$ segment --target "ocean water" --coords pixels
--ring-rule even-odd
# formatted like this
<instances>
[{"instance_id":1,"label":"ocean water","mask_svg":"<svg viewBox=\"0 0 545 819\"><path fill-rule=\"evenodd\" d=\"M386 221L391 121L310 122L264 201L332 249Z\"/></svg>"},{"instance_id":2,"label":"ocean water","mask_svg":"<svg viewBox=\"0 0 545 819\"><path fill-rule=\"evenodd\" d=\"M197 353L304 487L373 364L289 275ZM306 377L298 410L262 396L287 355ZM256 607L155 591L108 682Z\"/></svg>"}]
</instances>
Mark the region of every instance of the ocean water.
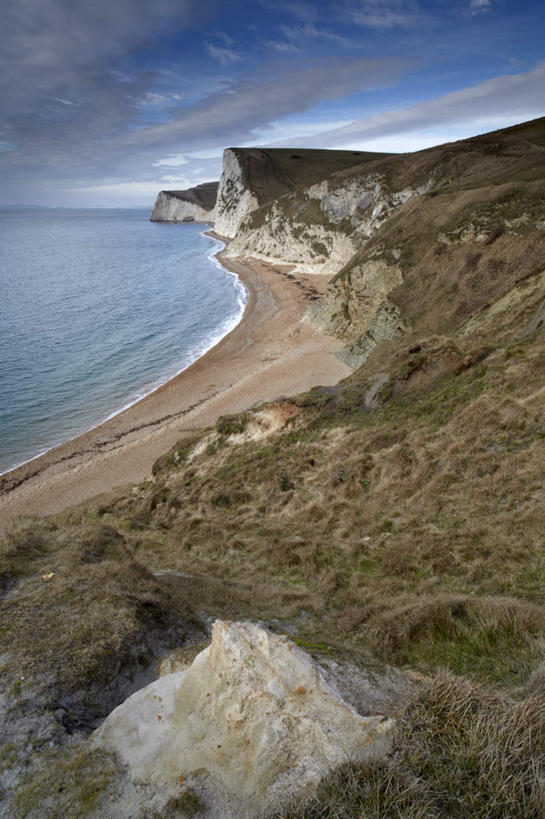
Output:
<instances>
[{"instance_id":1,"label":"ocean water","mask_svg":"<svg viewBox=\"0 0 545 819\"><path fill-rule=\"evenodd\" d=\"M212 256L223 244L203 235L204 225L150 223L148 210L0 209L0 474L93 427L144 396L192 363L239 323L248 294L237 277L223 269Z\"/></svg>"}]
</instances>

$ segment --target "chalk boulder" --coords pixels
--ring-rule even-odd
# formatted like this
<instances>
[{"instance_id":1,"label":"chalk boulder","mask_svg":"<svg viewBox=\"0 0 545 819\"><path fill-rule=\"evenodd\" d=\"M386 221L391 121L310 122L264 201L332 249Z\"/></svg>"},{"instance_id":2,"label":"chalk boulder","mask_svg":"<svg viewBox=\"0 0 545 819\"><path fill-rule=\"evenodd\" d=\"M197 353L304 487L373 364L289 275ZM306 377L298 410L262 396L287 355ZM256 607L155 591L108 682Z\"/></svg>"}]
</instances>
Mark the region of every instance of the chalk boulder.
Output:
<instances>
[{"instance_id":1,"label":"chalk boulder","mask_svg":"<svg viewBox=\"0 0 545 819\"><path fill-rule=\"evenodd\" d=\"M263 817L291 800L311 793L324 775L348 760L368 760L384 755L389 747L393 721L380 716L362 717L326 683L322 672L312 659L285 637L274 635L252 624L215 621L211 645L199 654L188 669L166 675L139 691L114 710L92 737L95 746L119 755L134 782L150 786L173 798L190 788L203 800L207 817Z\"/></svg>"}]
</instances>

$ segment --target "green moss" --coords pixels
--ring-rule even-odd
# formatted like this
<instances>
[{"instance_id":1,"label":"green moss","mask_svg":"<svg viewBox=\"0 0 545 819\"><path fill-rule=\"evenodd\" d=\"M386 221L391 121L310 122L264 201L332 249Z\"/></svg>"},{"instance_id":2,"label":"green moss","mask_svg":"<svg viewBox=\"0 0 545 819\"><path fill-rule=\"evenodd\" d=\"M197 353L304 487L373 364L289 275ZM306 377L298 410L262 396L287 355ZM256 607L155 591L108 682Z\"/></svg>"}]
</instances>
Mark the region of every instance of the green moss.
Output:
<instances>
[{"instance_id":1,"label":"green moss","mask_svg":"<svg viewBox=\"0 0 545 819\"><path fill-rule=\"evenodd\" d=\"M539 661L541 654L536 640L529 635L524 636L502 624L499 628L491 624L460 623L452 634L436 633L432 639L423 639L408 647L403 654L403 661L412 665L428 669L449 669L460 675L471 675L480 680L506 685L516 685L526 680L533 666ZM542 629L541 639L545 638L545 628Z\"/></svg>"},{"instance_id":2,"label":"green moss","mask_svg":"<svg viewBox=\"0 0 545 819\"><path fill-rule=\"evenodd\" d=\"M195 817L203 814L205 807L196 793L192 789L187 789L181 795L171 798L156 819L175 819L175 817Z\"/></svg>"},{"instance_id":3,"label":"green moss","mask_svg":"<svg viewBox=\"0 0 545 819\"><path fill-rule=\"evenodd\" d=\"M199 442L209 431L203 430L182 439L168 452L158 458L154 463L152 469L152 473L154 477L159 477L174 470L179 470L185 467L188 456Z\"/></svg>"},{"instance_id":4,"label":"green moss","mask_svg":"<svg viewBox=\"0 0 545 819\"><path fill-rule=\"evenodd\" d=\"M108 794L108 789L119 770L116 760L112 755L96 750L90 750L86 746L78 750L55 751L44 755L40 760L39 767L26 777L17 788L12 799L12 815L18 819L25 817L40 819L45 816L51 819L77 819L88 816Z\"/></svg>"},{"instance_id":5,"label":"green moss","mask_svg":"<svg viewBox=\"0 0 545 819\"><path fill-rule=\"evenodd\" d=\"M316 651L325 653L329 653L330 649L329 646L323 643L317 643L313 642L297 637L296 636L295 643L300 647L312 651Z\"/></svg>"},{"instance_id":6,"label":"green moss","mask_svg":"<svg viewBox=\"0 0 545 819\"><path fill-rule=\"evenodd\" d=\"M318 256L322 256L327 258L329 251L325 244L316 240L311 243L311 247L314 254Z\"/></svg>"},{"instance_id":7,"label":"green moss","mask_svg":"<svg viewBox=\"0 0 545 819\"><path fill-rule=\"evenodd\" d=\"M327 391L320 387L316 387L308 392L295 396L292 400L299 408L313 408L320 409L333 402L334 398L331 391Z\"/></svg>"},{"instance_id":8,"label":"green moss","mask_svg":"<svg viewBox=\"0 0 545 819\"><path fill-rule=\"evenodd\" d=\"M216 428L219 433L224 436L228 436L236 434L241 434L246 428L250 415L247 411L236 415L221 416L216 423Z\"/></svg>"},{"instance_id":9,"label":"green moss","mask_svg":"<svg viewBox=\"0 0 545 819\"><path fill-rule=\"evenodd\" d=\"M6 743L0 747L0 770L9 770L17 761L18 755L16 746L12 743Z\"/></svg>"},{"instance_id":10,"label":"green moss","mask_svg":"<svg viewBox=\"0 0 545 819\"><path fill-rule=\"evenodd\" d=\"M291 490L295 488L295 486L289 475L284 472L280 476L280 488L282 492L286 492Z\"/></svg>"}]
</instances>

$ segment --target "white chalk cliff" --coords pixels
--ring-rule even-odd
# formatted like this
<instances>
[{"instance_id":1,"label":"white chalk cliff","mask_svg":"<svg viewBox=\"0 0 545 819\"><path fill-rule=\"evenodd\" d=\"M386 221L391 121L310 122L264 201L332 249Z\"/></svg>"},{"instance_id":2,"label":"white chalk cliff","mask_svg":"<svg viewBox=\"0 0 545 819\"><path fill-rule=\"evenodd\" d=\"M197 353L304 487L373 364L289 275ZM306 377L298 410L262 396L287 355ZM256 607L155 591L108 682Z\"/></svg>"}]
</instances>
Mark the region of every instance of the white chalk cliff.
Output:
<instances>
[{"instance_id":1,"label":"white chalk cliff","mask_svg":"<svg viewBox=\"0 0 545 819\"><path fill-rule=\"evenodd\" d=\"M295 798L312 792L324 775L348 760L367 760L383 755L389 748L393 721L380 716L362 717L325 682L322 672L309 656L284 637L273 635L254 625L215 621L211 645L198 655L189 669L167 674L138 692L113 711L93 737L94 746L117 754L128 767L132 781L151 786L172 798L190 787L204 802L207 817L263 817Z\"/></svg>"},{"instance_id":2,"label":"white chalk cliff","mask_svg":"<svg viewBox=\"0 0 545 819\"><path fill-rule=\"evenodd\" d=\"M150 221L183 222L196 222L209 223L215 220L215 206L218 184L217 182L203 184L190 189L179 191L161 191L158 195L151 213Z\"/></svg>"},{"instance_id":3,"label":"white chalk cliff","mask_svg":"<svg viewBox=\"0 0 545 819\"><path fill-rule=\"evenodd\" d=\"M249 212L257 208L259 203L255 194L249 187L246 173L239 159L238 152L234 149L225 149L223 156L223 168L219 183L216 207L216 216L215 229L218 234L227 238L234 237L244 216Z\"/></svg>"},{"instance_id":4,"label":"white chalk cliff","mask_svg":"<svg viewBox=\"0 0 545 819\"><path fill-rule=\"evenodd\" d=\"M316 149L276 149L254 148L226 148L223 157L223 167L217 198L216 231L223 236L232 238L238 235L239 227L246 216L262 206L294 192L320 182L334 172L342 171L383 155L349 151L332 151Z\"/></svg>"},{"instance_id":5,"label":"white chalk cliff","mask_svg":"<svg viewBox=\"0 0 545 819\"><path fill-rule=\"evenodd\" d=\"M354 179L334 175L329 179L281 197L247 214L238 224L236 235L227 252L229 256L250 255L275 263L292 263L298 273L335 275L373 235L395 211L413 197L425 193L433 183L430 179L415 188L407 187L401 190L392 190L384 174L375 171L367 173L360 171Z\"/></svg>"}]
</instances>

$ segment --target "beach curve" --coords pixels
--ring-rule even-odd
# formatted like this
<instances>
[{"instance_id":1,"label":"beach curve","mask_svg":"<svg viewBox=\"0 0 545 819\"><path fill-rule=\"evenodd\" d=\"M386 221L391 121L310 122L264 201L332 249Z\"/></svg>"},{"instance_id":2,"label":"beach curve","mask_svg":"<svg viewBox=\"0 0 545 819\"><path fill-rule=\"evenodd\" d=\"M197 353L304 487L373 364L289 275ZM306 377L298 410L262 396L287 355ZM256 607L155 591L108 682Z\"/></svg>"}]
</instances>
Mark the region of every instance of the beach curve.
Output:
<instances>
[{"instance_id":1,"label":"beach curve","mask_svg":"<svg viewBox=\"0 0 545 819\"><path fill-rule=\"evenodd\" d=\"M151 393L93 429L0 476L0 526L21 515L48 515L124 485L150 478L153 462L187 433L213 424L219 416L243 411L259 403L300 392L318 384L333 384L350 373L350 369L334 355L341 345L337 340L317 333L310 325L301 321L311 299L324 290L328 276L290 276L290 266L279 266L248 258L226 258L223 249L215 256L226 269L237 274L248 291L248 301L240 322L214 346L187 368ZM211 237L227 241L211 231Z\"/></svg>"}]
</instances>

